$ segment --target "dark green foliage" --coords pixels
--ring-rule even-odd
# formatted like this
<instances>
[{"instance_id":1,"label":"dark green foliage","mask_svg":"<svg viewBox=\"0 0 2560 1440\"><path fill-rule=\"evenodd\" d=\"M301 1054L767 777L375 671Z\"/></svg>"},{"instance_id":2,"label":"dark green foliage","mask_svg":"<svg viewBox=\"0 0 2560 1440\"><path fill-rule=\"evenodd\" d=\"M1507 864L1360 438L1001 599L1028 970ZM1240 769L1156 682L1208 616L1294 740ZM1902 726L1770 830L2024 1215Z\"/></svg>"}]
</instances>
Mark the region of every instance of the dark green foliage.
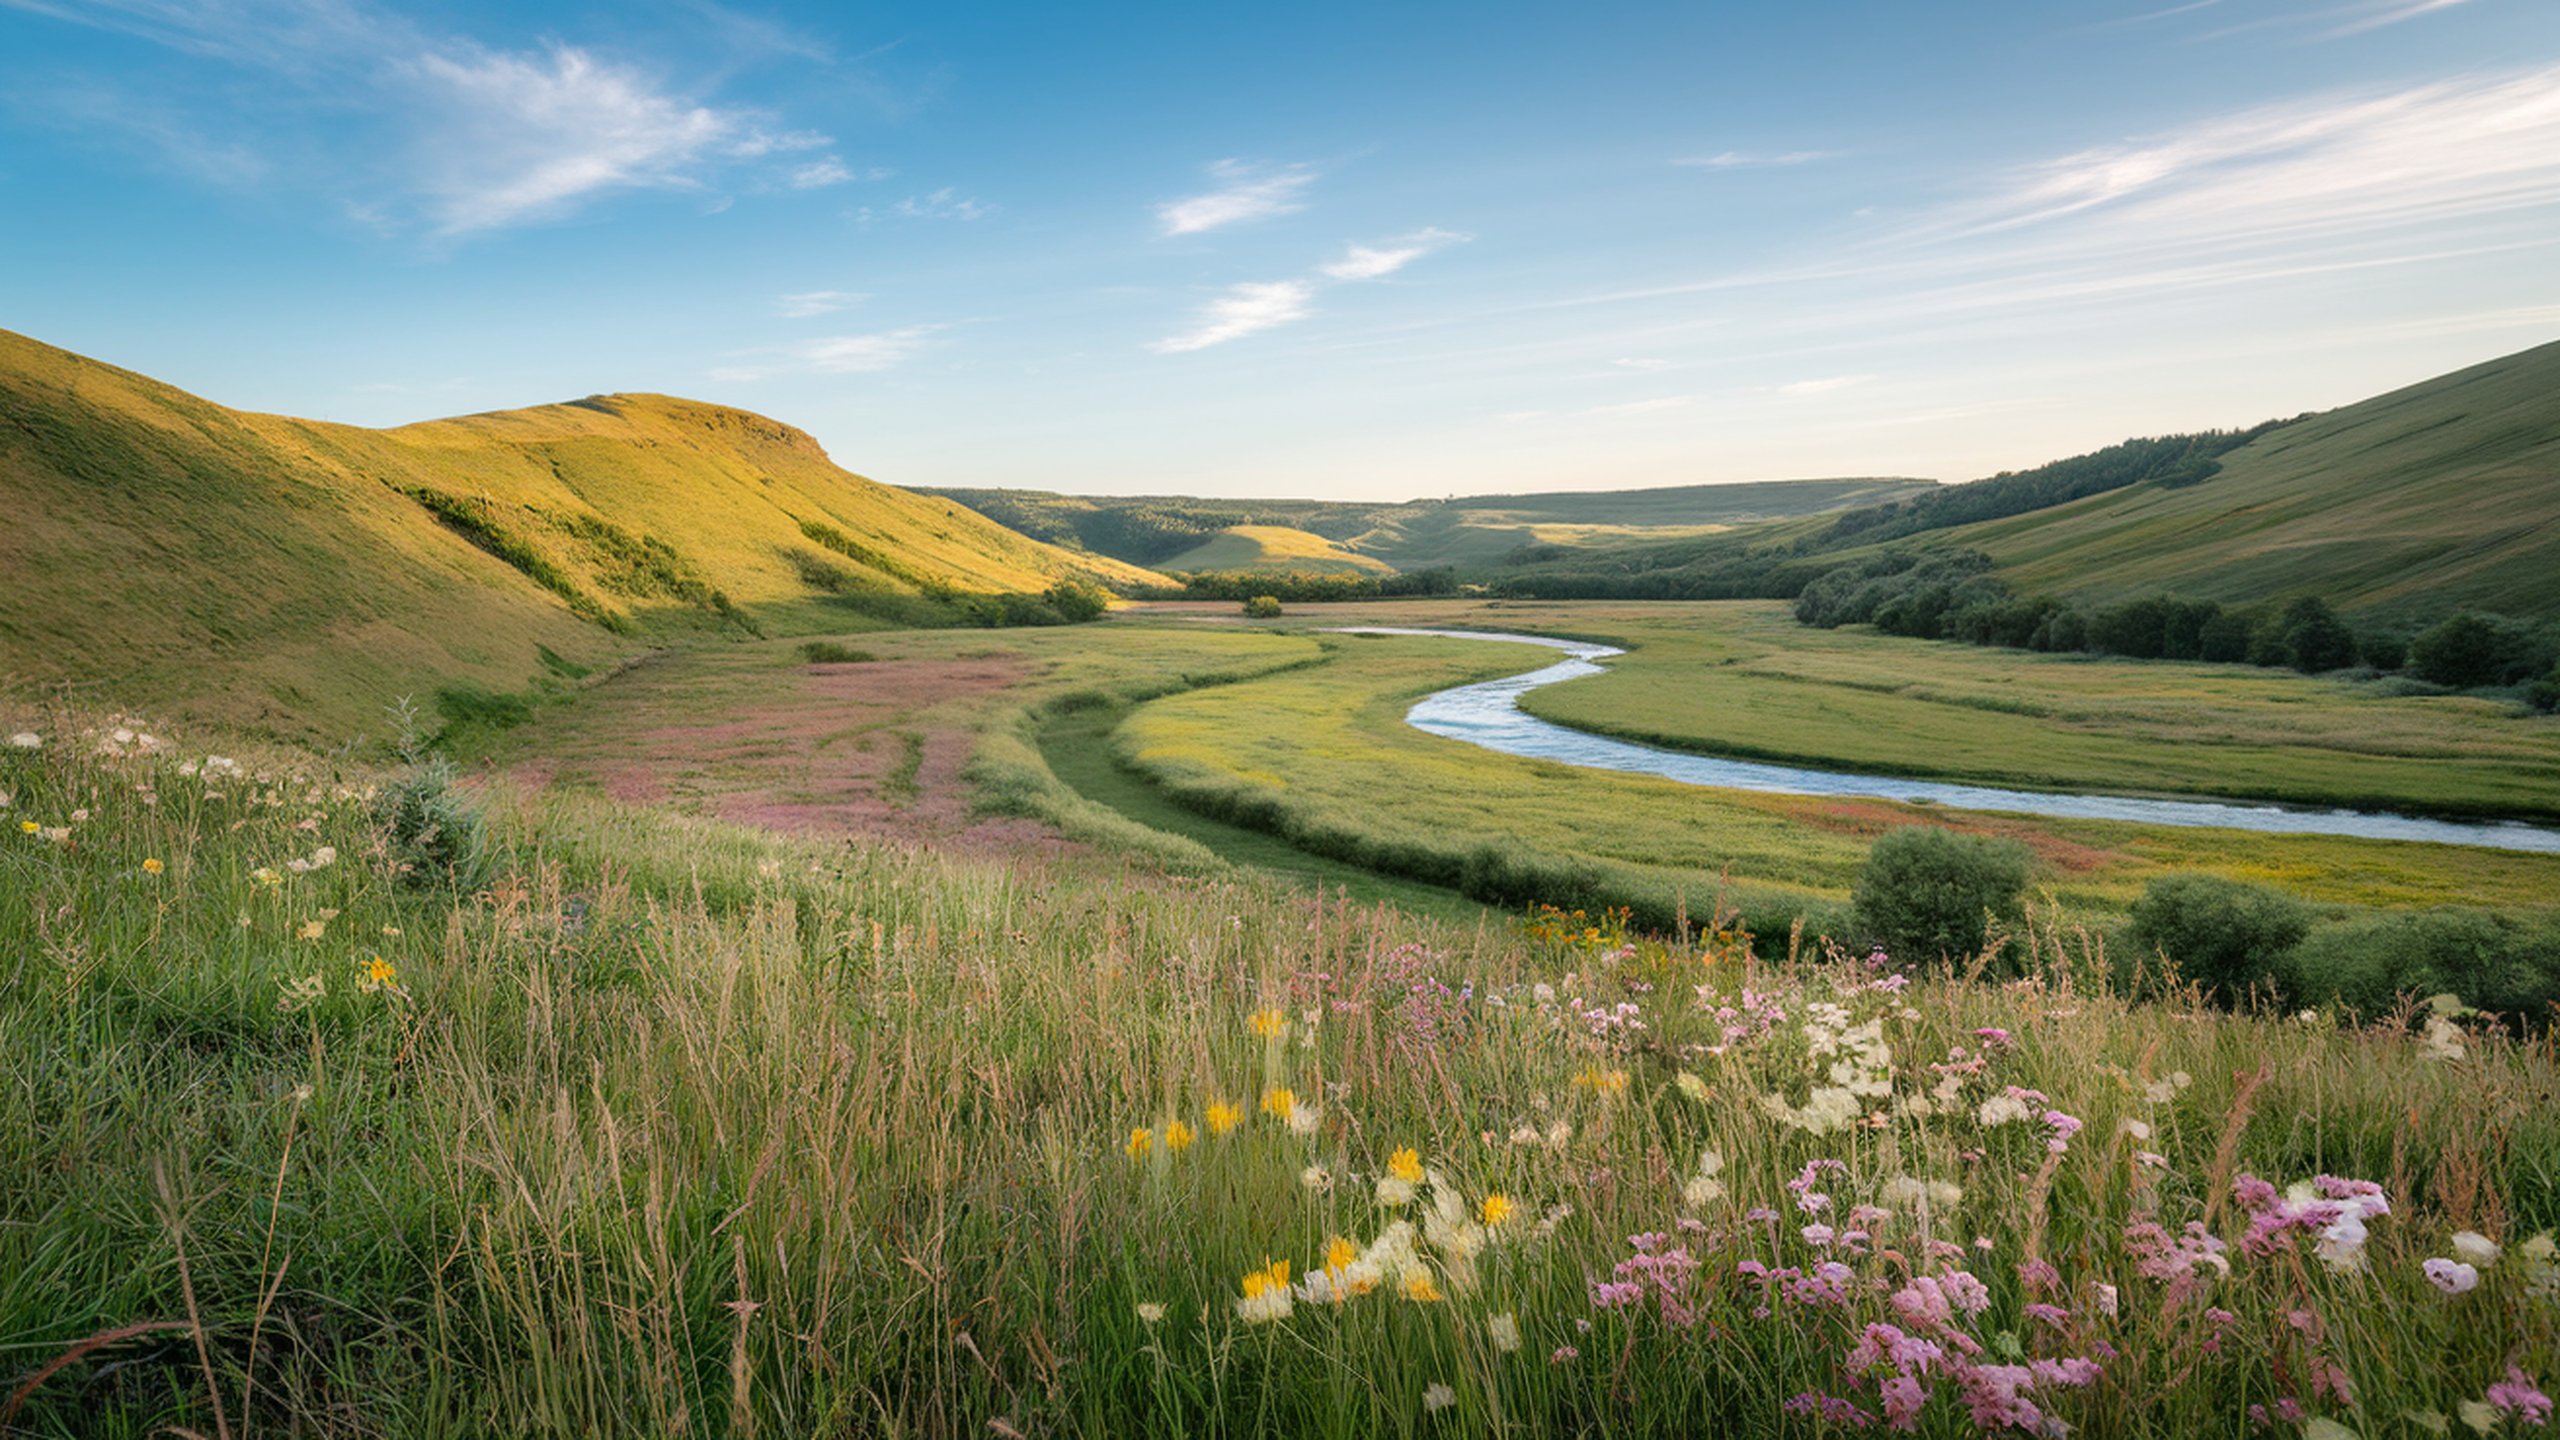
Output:
<instances>
[{"instance_id":1,"label":"dark green foliage","mask_svg":"<svg viewBox=\"0 0 2560 1440\"><path fill-rule=\"evenodd\" d=\"M2359 634L2357 643L2359 658L2363 664L2379 671L2398 671L2406 665L2410 642L2405 635L2393 630L2374 630Z\"/></svg>"},{"instance_id":2,"label":"dark green foliage","mask_svg":"<svg viewBox=\"0 0 2560 1440\"><path fill-rule=\"evenodd\" d=\"M2560 711L2560 665L2555 665L2553 669L2527 686L2525 699L2532 707L2543 712Z\"/></svg>"},{"instance_id":3,"label":"dark green foliage","mask_svg":"<svg viewBox=\"0 0 2560 1440\"><path fill-rule=\"evenodd\" d=\"M1279 618L1283 612L1282 602L1273 595L1264 594L1255 596L1243 602L1242 613L1248 618L1262 619Z\"/></svg>"},{"instance_id":4,"label":"dark green foliage","mask_svg":"<svg viewBox=\"0 0 2560 1440\"><path fill-rule=\"evenodd\" d=\"M1890 831L1876 841L1855 883L1852 900L1859 934L1904 963L1970 956L1981 951L1991 919L2015 919L2028 873L2028 852L2014 841L1970 835L1932 827L1911 827Z\"/></svg>"},{"instance_id":5,"label":"dark green foliage","mask_svg":"<svg viewBox=\"0 0 2560 1440\"><path fill-rule=\"evenodd\" d=\"M954 593L947 583L938 577L917 569L878 547L867 544L822 521L802 519L798 526L805 537L876 572L912 586L933 599L949 599Z\"/></svg>"},{"instance_id":6,"label":"dark green foliage","mask_svg":"<svg viewBox=\"0 0 2560 1440\"><path fill-rule=\"evenodd\" d=\"M416 762L377 793L372 812L383 832L386 853L398 883L413 888L447 887L466 892L482 887L493 861L484 821L477 807L454 788L454 773L448 762L438 758Z\"/></svg>"},{"instance_id":7,"label":"dark green foliage","mask_svg":"<svg viewBox=\"0 0 2560 1440\"><path fill-rule=\"evenodd\" d=\"M443 687L436 693L437 709L443 721L440 737L450 741L469 732L503 730L522 724L532 717L533 703L529 697L466 684Z\"/></svg>"},{"instance_id":8,"label":"dark green foliage","mask_svg":"<svg viewBox=\"0 0 2560 1440\"><path fill-rule=\"evenodd\" d=\"M2254 622L2246 613L2224 610L2205 623L2199 634L2199 660L2222 663L2245 663L2249 658Z\"/></svg>"},{"instance_id":9,"label":"dark green foliage","mask_svg":"<svg viewBox=\"0 0 2560 1440\"><path fill-rule=\"evenodd\" d=\"M1929 530L2006 517L2149 481L2173 488L2199 483L2220 470L2219 456L2252 441L2283 422L2269 421L2248 429L2133 439L2087 454L1846 513L1833 523L1824 540L1867 544Z\"/></svg>"},{"instance_id":10,"label":"dark green foliage","mask_svg":"<svg viewBox=\"0 0 2560 1440\"><path fill-rule=\"evenodd\" d=\"M2263 664L2281 664L2310 675L2348 667L2357 661L2356 637L2325 601L2309 595L2291 601L2265 631L2266 646L2253 648L2252 659Z\"/></svg>"},{"instance_id":11,"label":"dark green foliage","mask_svg":"<svg viewBox=\"0 0 2560 1440\"><path fill-rule=\"evenodd\" d=\"M562 598L574 613L618 635L631 633L629 619L606 608L522 535L499 519L496 505L484 498L463 499L423 485L401 489L445 526Z\"/></svg>"},{"instance_id":12,"label":"dark green foliage","mask_svg":"<svg viewBox=\"0 0 2560 1440\"><path fill-rule=\"evenodd\" d=\"M2404 996L2422 998L2449 992L2475 1008L2520 1017L2532 1024L2549 1023L2560 1000L2560 921L2527 922L2477 909L2450 908L2324 925L2314 928L2291 958L2288 968L2289 989L2304 1003L2336 1002L2370 1015L2387 1012Z\"/></svg>"},{"instance_id":13,"label":"dark green foliage","mask_svg":"<svg viewBox=\"0 0 2560 1440\"><path fill-rule=\"evenodd\" d=\"M872 652L847 646L832 641L817 640L804 643L797 648L804 662L811 664L841 664L870 663L878 657Z\"/></svg>"},{"instance_id":14,"label":"dark green foliage","mask_svg":"<svg viewBox=\"0 0 2560 1440\"><path fill-rule=\"evenodd\" d=\"M2232 1001L2261 986L2281 986L2287 958L2311 927L2311 913L2301 903L2281 893L2211 875L2184 873L2154 879L2131 909L2128 938L2140 954L2161 954L2181 973L2224 1001Z\"/></svg>"},{"instance_id":15,"label":"dark green foliage","mask_svg":"<svg viewBox=\"0 0 2560 1440\"><path fill-rule=\"evenodd\" d=\"M2551 661L2549 648L2531 626L2503 617L2465 610L2418 635L2408 646L2408 669L2420 679L2457 690L2522 683Z\"/></svg>"},{"instance_id":16,"label":"dark green foliage","mask_svg":"<svg viewBox=\"0 0 2560 1440\"><path fill-rule=\"evenodd\" d=\"M653 536L636 536L595 514L537 511L553 528L579 542L604 589L631 598L669 598L719 616L754 633L761 633L721 590L709 584L673 546Z\"/></svg>"},{"instance_id":17,"label":"dark green foliage","mask_svg":"<svg viewBox=\"0 0 2560 1440\"><path fill-rule=\"evenodd\" d=\"M1266 594L1288 603L1314 603L1455 595L1459 590L1454 571L1445 567L1383 575L1335 572L1203 571L1186 574L1179 589L1147 592L1149 598L1244 601Z\"/></svg>"},{"instance_id":18,"label":"dark green foliage","mask_svg":"<svg viewBox=\"0 0 2560 1440\"><path fill-rule=\"evenodd\" d=\"M1042 600L1069 623L1084 623L1100 619L1108 612L1110 598L1107 592L1095 586L1072 580L1062 580L1043 593Z\"/></svg>"}]
</instances>

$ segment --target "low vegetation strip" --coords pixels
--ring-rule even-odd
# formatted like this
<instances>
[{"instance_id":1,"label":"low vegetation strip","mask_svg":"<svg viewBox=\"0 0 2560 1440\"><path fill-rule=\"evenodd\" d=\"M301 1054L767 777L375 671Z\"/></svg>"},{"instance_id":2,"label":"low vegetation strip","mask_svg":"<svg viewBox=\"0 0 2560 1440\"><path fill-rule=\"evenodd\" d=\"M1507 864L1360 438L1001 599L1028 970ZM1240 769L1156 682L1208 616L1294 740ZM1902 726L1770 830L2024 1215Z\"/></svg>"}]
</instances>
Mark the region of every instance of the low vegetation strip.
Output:
<instances>
[{"instance_id":1,"label":"low vegetation strip","mask_svg":"<svg viewBox=\"0 0 2560 1440\"><path fill-rule=\"evenodd\" d=\"M2378 1023L2216 1012L2179 993L2129 1002L2070 935L2019 935L2005 984L1911 961L1629 937L1605 919L1466 928L1068 862L1015 868L775 836L557 794L482 814L435 777L280 756L235 762L118 724L84 731L53 723L0 750L0 934L18 958L0 992L0 1350L11 1357L1 1422L40 1436L191 1433L1361 1435L1507 1430L1644 1437L1910 1424L1922 1432L2167 1437L2327 1421L2362 1433L2545 1421L2560 1335L2558 1053L2457 1013Z\"/></svg>"}]
</instances>

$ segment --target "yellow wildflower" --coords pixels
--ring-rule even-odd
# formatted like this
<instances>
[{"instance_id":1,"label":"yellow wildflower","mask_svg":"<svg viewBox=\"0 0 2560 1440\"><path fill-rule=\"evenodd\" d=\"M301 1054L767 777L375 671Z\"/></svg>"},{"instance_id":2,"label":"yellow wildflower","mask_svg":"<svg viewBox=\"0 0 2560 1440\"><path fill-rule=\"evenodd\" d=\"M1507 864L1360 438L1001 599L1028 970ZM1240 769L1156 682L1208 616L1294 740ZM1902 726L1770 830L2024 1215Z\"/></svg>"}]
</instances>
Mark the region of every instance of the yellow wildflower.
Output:
<instances>
[{"instance_id":1,"label":"yellow wildflower","mask_svg":"<svg viewBox=\"0 0 2560 1440\"><path fill-rule=\"evenodd\" d=\"M1271 1262L1267 1267L1246 1274L1241 1281L1243 1297L1236 1305L1236 1314L1247 1323L1260 1323L1285 1319L1292 1313L1295 1298L1288 1281L1289 1261L1284 1259Z\"/></svg>"},{"instance_id":2,"label":"yellow wildflower","mask_svg":"<svg viewBox=\"0 0 2560 1440\"><path fill-rule=\"evenodd\" d=\"M1600 1094L1614 1096L1623 1092L1627 1087L1629 1079L1627 1072L1622 1069L1603 1070L1596 1067L1583 1069L1575 1078L1574 1084L1591 1089Z\"/></svg>"},{"instance_id":3,"label":"yellow wildflower","mask_svg":"<svg viewBox=\"0 0 2560 1440\"><path fill-rule=\"evenodd\" d=\"M1224 1136L1242 1123L1243 1113L1240 1107L1232 1103L1221 1101L1212 1103L1207 1109L1206 1121L1213 1135Z\"/></svg>"},{"instance_id":4,"label":"yellow wildflower","mask_svg":"<svg viewBox=\"0 0 2560 1440\"><path fill-rule=\"evenodd\" d=\"M1259 1105L1263 1112L1285 1121L1290 1117L1296 1106L1296 1098L1292 1090L1285 1088L1274 1088L1265 1090Z\"/></svg>"},{"instance_id":5,"label":"yellow wildflower","mask_svg":"<svg viewBox=\"0 0 2560 1440\"><path fill-rule=\"evenodd\" d=\"M22 820L20 827L23 834L36 834L41 828L38 822L31 820Z\"/></svg>"},{"instance_id":6,"label":"yellow wildflower","mask_svg":"<svg viewBox=\"0 0 2560 1440\"><path fill-rule=\"evenodd\" d=\"M1388 1161L1388 1171L1396 1178L1410 1184L1420 1184L1426 1176L1416 1149L1412 1147L1403 1147L1393 1152Z\"/></svg>"},{"instance_id":7,"label":"yellow wildflower","mask_svg":"<svg viewBox=\"0 0 2560 1440\"><path fill-rule=\"evenodd\" d=\"M1125 1150L1131 1160L1142 1160L1152 1151L1154 1142L1153 1132L1144 1126L1131 1129Z\"/></svg>"},{"instance_id":8,"label":"yellow wildflower","mask_svg":"<svg viewBox=\"0 0 2560 1440\"><path fill-rule=\"evenodd\" d=\"M1165 1129L1165 1146L1169 1152L1178 1153L1186 1149L1195 1141L1195 1131L1182 1120L1176 1119L1168 1122Z\"/></svg>"},{"instance_id":9,"label":"yellow wildflower","mask_svg":"<svg viewBox=\"0 0 2560 1440\"><path fill-rule=\"evenodd\" d=\"M1406 1272L1402 1282L1402 1294L1406 1300L1417 1303L1435 1303L1445 1299L1429 1270L1416 1267Z\"/></svg>"},{"instance_id":10,"label":"yellow wildflower","mask_svg":"<svg viewBox=\"0 0 2560 1440\"><path fill-rule=\"evenodd\" d=\"M162 874L165 869L165 864L159 859L155 857L143 860L141 868L145 873L156 876Z\"/></svg>"},{"instance_id":11,"label":"yellow wildflower","mask_svg":"<svg viewBox=\"0 0 2560 1440\"><path fill-rule=\"evenodd\" d=\"M1498 1227L1511 1217L1515 1210L1514 1203L1506 1196L1498 1192L1486 1196L1480 1205L1479 1216L1481 1223L1489 1228Z\"/></svg>"},{"instance_id":12,"label":"yellow wildflower","mask_svg":"<svg viewBox=\"0 0 2560 1440\"><path fill-rule=\"evenodd\" d=\"M1337 1272L1347 1269L1360 1255L1359 1248L1345 1237L1333 1236L1327 1241L1325 1264L1326 1269Z\"/></svg>"},{"instance_id":13,"label":"yellow wildflower","mask_svg":"<svg viewBox=\"0 0 2560 1440\"><path fill-rule=\"evenodd\" d=\"M1288 1024L1285 1014L1277 1008L1264 1008L1251 1013L1248 1018L1248 1027L1257 1036L1268 1039L1275 1039L1285 1034Z\"/></svg>"}]
</instances>

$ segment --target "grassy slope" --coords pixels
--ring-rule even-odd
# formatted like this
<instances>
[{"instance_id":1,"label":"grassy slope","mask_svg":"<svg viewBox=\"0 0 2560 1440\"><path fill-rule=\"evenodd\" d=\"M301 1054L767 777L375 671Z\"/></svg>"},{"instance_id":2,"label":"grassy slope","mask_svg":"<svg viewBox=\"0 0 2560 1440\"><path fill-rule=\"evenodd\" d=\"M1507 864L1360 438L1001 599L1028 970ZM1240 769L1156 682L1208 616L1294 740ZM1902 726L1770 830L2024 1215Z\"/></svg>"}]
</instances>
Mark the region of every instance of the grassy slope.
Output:
<instances>
[{"instance_id":1,"label":"grassy slope","mask_svg":"<svg viewBox=\"0 0 2560 1440\"><path fill-rule=\"evenodd\" d=\"M790 555L820 556L861 587L913 595L919 578L967 591L1038 590L1069 574L1132 582L1147 572L1037 544L956 506L842 472L800 431L742 412L659 396L615 396L377 431L229 410L137 375L0 331L0 575L0 671L23 685L80 684L108 703L174 704L254 727L340 731L365 723L390 696L458 679L512 689L540 672L539 650L591 665L651 638L739 630L739 621L632 575L559 522L593 518L670 548L674 567L769 629L845 628L848 615L805 581ZM408 491L422 488L472 502L540 553L593 608L631 631L621 638L574 614L562 597L442 524ZM808 543L800 521L817 520L894 559L898 573L879 573Z\"/></svg>"},{"instance_id":2,"label":"grassy slope","mask_svg":"<svg viewBox=\"0 0 2560 1440\"><path fill-rule=\"evenodd\" d=\"M1347 549L1315 533L1283 526L1245 525L1231 527L1201 544L1159 564L1156 568L1175 574L1194 571L1375 574L1392 573L1394 568L1382 560Z\"/></svg>"},{"instance_id":3,"label":"grassy slope","mask_svg":"<svg viewBox=\"0 0 2560 1440\"><path fill-rule=\"evenodd\" d=\"M2513 706L2462 697L2383 698L2346 681L2251 667L2034 654L1802 627L1776 602L1730 602L1614 612L1596 621L1585 607L1522 613L1517 625L1607 625L1632 649L1604 674L1529 693L1522 708L1559 723L1677 749L1873 773L1930 775L2027 788L2185 794L2550 820L2560 817L2560 718L2518 714Z\"/></svg>"},{"instance_id":4,"label":"grassy slope","mask_svg":"<svg viewBox=\"0 0 2560 1440\"><path fill-rule=\"evenodd\" d=\"M2492 361L2280 428L2225 458L2223 472L2199 485L2173 490L2144 485L2031 514L1940 532L1930 542L1991 552L2008 578L2027 590L2104 600L2163 589L2233 603L2319 593L2344 608L2425 619L2466 605L2519 616L2560 617L2560 613L2560 342Z\"/></svg>"}]
</instances>

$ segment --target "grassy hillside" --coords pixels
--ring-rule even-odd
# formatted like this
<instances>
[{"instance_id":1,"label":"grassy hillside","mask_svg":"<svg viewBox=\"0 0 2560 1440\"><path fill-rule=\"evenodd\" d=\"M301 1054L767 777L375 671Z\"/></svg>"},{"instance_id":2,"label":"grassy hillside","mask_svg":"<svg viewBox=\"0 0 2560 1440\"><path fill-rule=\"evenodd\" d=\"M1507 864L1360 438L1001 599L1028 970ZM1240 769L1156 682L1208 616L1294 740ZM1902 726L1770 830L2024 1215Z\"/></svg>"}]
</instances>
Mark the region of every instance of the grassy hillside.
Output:
<instances>
[{"instance_id":1,"label":"grassy hillside","mask_svg":"<svg viewBox=\"0 0 2560 1440\"><path fill-rule=\"evenodd\" d=\"M1156 565L1166 572L1215 571L1219 572L1270 571L1295 574L1318 573L1393 573L1394 567L1381 560L1353 551L1313 532L1281 526L1241 525L1227 528L1198 545Z\"/></svg>"},{"instance_id":2,"label":"grassy hillside","mask_svg":"<svg viewBox=\"0 0 2560 1440\"><path fill-rule=\"evenodd\" d=\"M2100 603L2162 591L2239 606L2312 595L2386 625L2419 625L2467 607L2544 621L2560 615L2560 343L2522 352L2333 411L2246 431L2139 440L2032 469L1820 518L1775 521L1718 534L1512 556L1476 576L1518 593L1552 597L1709 598L1791 595L1822 571L1873 557L1882 547L1985 551L2002 579L2027 593Z\"/></svg>"},{"instance_id":3,"label":"grassy hillside","mask_svg":"<svg viewBox=\"0 0 2560 1440\"><path fill-rule=\"evenodd\" d=\"M1696 536L1751 522L1818 514L1910 496L1930 489L1930 482L1904 479L1840 479L1687 486L1637 490L1485 495L1379 504L1300 500L1069 496L1028 490L928 490L958 501L1037 539L1160 568L1229 569L1229 565L1184 565L1177 557L1235 526L1276 526L1306 532L1402 571L1449 565L1491 565L1520 551Z\"/></svg>"},{"instance_id":4,"label":"grassy hillside","mask_svg":"<svg viewBox=\"0 0 2560 1440\"><path fill-rule=\"evenodd\" d=\"M2220 474L2184 488L2147 484L2036 513L1942 531L1931 542L1990 552L2006 578L2029 591L2104 601L2162 589L2230 604L2318 593L2343 609L2426 620L2465 606L2537 618L2560 617L2560 343L2553 343L2286 425L2225 456Z\"/></svg>"},{"instance_id":5,"label":"grassy hillside","mask_svg":"<svg viewBox=\"0 0 2560 1440\"><path fill-rule=\"evenodd\" d=\"M0 671L22 687L80 686L102 703L167 704L281 730L361 725L390 697L456 681L513 689L544 673L571 674L656 640L925 621L949 595L1038 591L1068 577L1121 585L1161 578L1104 557L1069 554L1024 538L953 503L878 484L835 467L808 435L757 415L663 396L617 395L377 431L231 410L148 379L0 330L0 575Z\"/></svg>"}]
</instances>

